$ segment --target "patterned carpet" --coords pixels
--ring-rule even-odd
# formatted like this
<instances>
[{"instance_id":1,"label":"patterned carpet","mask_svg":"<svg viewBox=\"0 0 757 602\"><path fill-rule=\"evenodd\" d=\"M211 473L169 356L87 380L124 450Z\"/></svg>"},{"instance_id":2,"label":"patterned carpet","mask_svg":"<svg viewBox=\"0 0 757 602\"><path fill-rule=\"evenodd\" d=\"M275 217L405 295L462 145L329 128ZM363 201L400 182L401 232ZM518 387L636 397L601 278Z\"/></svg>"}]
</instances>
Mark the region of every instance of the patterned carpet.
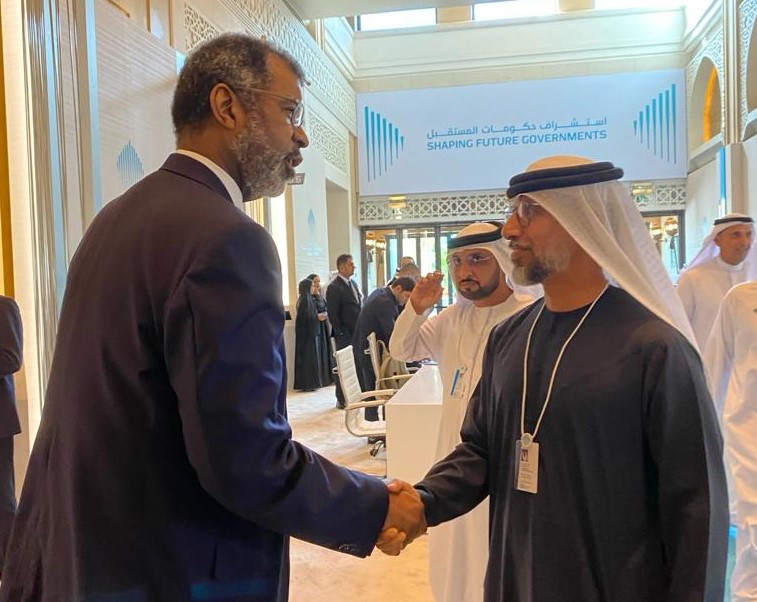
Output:
<instances>
[{"instance_id":1,"label":"patterned carpet","mask_svg":"<svg viewBox=\"0 0 757 602\"><path fill-rule=\"evenodd\" d=\"M427 538L421 538L406 549L401 557L389 557L377 551L368 559L360 559L315 546L298 540L292 540L291 560L290 601L295 602L403 602L433 602L428 580L427 561ZM370 448L365 439L352 436L345 428L343 411L335 409L334 387L328 387L315 392L305 393L290 393L288 400L289 416L295 438L329 459L350 468L377 475L383 475L385 471L385 456L383 450L373 459L369 454Z\"/></svg>"}]
</instances>

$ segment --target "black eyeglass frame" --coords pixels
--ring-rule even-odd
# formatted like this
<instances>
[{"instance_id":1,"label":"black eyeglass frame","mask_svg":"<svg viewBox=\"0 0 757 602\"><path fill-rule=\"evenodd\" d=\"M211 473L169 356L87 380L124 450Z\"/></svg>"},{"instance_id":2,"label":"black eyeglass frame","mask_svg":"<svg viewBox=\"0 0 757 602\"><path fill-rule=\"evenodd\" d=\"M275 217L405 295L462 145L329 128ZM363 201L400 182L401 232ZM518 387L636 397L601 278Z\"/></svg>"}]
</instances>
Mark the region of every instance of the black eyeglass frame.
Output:
<instances>
[{"instance_id":1,"label":"black eyeglass frame","mask_svg":"<svg viewBox=\"0 0 757 602\"><path fill-rule=\"evenodd\" d=\"M506 207L504 215L505 221L507 221L514 215L517 217L520 227L527 227L533 218L534 214L534 208L542 206L538 203L530 199L517 199L517 196L516 199L512 199Z\"/></svg>"},{"instance_id":2,"label":"black eyeglass frame","mask_svg":"<svg viewBox=\"0 0 757 602\"><path fill-rule=\"evenodd\" d=\"M297 128L302 126L304 119L305 107L303 103L295 98L288 95L273 92L268 90L257 88L248 88L248 91L262 94L288 101L294 103L295 107L291 109L289 120L291 126Z\"/></svg>"}]
</instances>

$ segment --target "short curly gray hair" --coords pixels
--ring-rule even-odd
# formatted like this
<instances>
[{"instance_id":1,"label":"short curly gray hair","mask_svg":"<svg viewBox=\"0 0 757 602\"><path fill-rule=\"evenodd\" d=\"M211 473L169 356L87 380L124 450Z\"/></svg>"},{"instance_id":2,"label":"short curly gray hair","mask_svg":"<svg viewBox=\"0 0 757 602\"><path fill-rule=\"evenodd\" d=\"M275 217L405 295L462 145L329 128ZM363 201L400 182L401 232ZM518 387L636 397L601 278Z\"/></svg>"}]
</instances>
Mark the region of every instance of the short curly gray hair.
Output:
<instances>
[{"instance_id":1,"label":"short curly gray hair","mask_svg":"<svg viewBox=\"0 0 757 602\"><path fill-rule=\"evenodd\" d=\"M271 84L271 76L267 63L268 54L274 54L284 59L302 83L306 81L303 69L291 55L267 41L244 34L226 33L201 44L189 54L180 74L173 98L171 111L175 133L179 134L204 122L210 115L210 92L218 83L225 83L238 95L246 107L252 106L254 92L249 92L250 87L265 89Z\"/></svg>"}]
</instances>

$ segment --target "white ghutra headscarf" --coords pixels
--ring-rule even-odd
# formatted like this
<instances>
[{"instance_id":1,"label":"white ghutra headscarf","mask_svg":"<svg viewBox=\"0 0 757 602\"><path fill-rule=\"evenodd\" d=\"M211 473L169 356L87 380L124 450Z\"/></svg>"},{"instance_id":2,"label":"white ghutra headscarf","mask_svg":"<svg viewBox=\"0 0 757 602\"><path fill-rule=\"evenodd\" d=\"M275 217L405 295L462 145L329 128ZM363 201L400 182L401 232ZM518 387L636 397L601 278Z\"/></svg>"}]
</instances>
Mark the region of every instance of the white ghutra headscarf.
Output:
<instances>
[{"instance_id":1,"label":"white ghutra headscarf","mask_svg":"<svg viewBox=\"0 0 757 602\"><path fill-rule=\"evenodd\" d=\"M526 172L513 177L506 195L512 199L523 193L544 207L592 258L602 267L609 282L625 290L654 314L678 330L698 349L694 334L682 304L664 267L639 211L626 188L617 181L623 174L622 170L607 162L597 163L585 158L572 156L556 156L543 159L529 166Z\"/></svg>"},{"instance_id":2,"label":"white ghutra headscarf","mask_svg":"<svg viewBox=\"0 0 757 602\"><path fill-rule=\"evenodd\" d=\"M754 221L752 217L739 213L730 213L714 221L712 229L706 238L705 238L699 251L680 273L682 273L708 262L720 255L720 249L715 240L718 235L725 230L731 227L739 225L753 225ZM750 280L757 278L757 246L754 241L744 261L744 266L747 270L747 278Z\"/></svg>"},{"instance_id":3,"label":"white ghutra headscarf","mask_svg":"<svg viewBox=\"0 0 757 602\"><path fill-rule=\"evenodd\" d=\"M514 267L510 258L510 252L507 241L502 237L502 223L493 221L471 223L459 231L449 244L447 256L449 258L453 252L461 250L483 249L492 253L499 265L501 270L505 274L508 287L512 289L515 297L518 301L525 302L543 297L543 287L539 285L526 286L515 284L512 280L511 276ZM458 303L471 302L458 294Z\"/></svg>"}]
</instances>

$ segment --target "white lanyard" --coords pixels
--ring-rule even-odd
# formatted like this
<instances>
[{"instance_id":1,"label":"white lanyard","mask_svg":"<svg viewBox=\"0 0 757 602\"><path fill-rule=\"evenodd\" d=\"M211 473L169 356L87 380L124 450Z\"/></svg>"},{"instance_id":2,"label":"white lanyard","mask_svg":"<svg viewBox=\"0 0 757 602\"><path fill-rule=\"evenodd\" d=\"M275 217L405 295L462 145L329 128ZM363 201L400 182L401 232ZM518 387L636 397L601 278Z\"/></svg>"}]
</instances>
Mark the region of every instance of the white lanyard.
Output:
<instances>
[{"instance_id":1,"label":"white lanyard","mask_svg":"<svg viewBox=\"0 0 757 602\"><path fill-rule=\"evenodd\" d=\"M468 361L464 361L463 355L463 342L466 337L470 337L470 334L475 331L475 312L479 311L487 314L484 319L483 328L475 337L475 344L470 362L474 366L482 345L486 342L487 337L481 335L489 325L492 312L490 308L484 308L478 309L472 304L466 307L460 320L458 342L456 352L458 366L462 368L461 372L466 372Z\"/></svg>"},{"instance_id":2,"label":"white lanyard","mask_svg":"<svg viewBox=\"0 0 757 602\"><path fill-rule=\"evenodd\" d=\"M535 439L551 397L554 382L557 370L563 355L568 345L589 315L592 310L609 286L607 283L603 289L591 304L562 346L554 365L552 372L546 397L540 414L532 434L525 431L525 418L528 368L528 356L533 332L538 321L544 309L545 304L542 305L532 325L528 335L524 356L522 401L521 408L521 438L520 440L522 449L528 449Z\"/></svg>"},{"instance_id":3,"label":"white lanyard","mask_svg":"<svg viewBox=\"0 0 757 602\"><path fill-rule=\"evenodd\" d=\"M458 366L453 377L453 381L450 391L450 395L456 397L463 397L467 394L477 365L480 364L479 354L484 354L482 350L488 340L488 336L494 325L500 321L500 315L496 310L496 306L488 308L477 308L472 304L464 310L460 321L458 342L456 356ZM482 327L477 334L475 348L469 362L463 360L463 341L466 336L470 336L471 332L475 332L475 316L477 312L487 312ZM462 381L467 377L467 383ZM504 303L509 302L509 298Z\"/></svg>"}]
</instances>

